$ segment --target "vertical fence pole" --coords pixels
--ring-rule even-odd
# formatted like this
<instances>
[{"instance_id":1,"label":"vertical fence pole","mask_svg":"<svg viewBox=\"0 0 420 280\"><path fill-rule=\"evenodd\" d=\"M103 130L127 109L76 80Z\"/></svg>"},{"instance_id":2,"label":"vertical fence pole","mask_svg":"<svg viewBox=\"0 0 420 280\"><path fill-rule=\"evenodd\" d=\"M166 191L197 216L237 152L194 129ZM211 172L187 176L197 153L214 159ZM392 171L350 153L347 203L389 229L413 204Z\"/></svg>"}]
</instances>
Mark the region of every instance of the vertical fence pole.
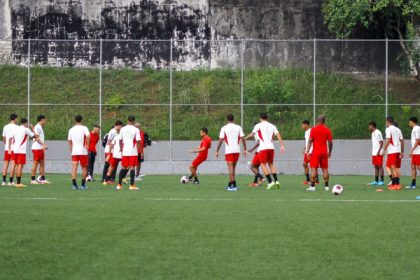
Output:
<instances>
[{"instance_id":1,"label":"vertical fence pole","mask_svg":"<svg viewBox=\"0 0 420 280\"><path fill-rule=\"evenodd\" d=\"M170 93L169 104L170 108L169 109L169 130L170 150L170 160L172 164L173 156L173 146L172 148L173 142L173 128L172 124L173 120L173 68L173 39L171 39L170 42L170 68L169 66L170 73L169 71L170 77L170 82L169 95Z\"/></svg>"},{"instance_id":2,"label":"vertical fence pole","mask_svg":"<svg viewBox=\"0 0 420 280\"><path fill-rule=\"evenodd\" d=\"M102 64L103 42L102 37L100 40L99 52L100 50L99 61L99 102L98 106L99 112L99 126L101 127L100 138L101 140L102 138L102 131L103 127L102 122L102 77ZM102 149L102 145L100 145L99 148L99 169L102 164L102 154L103 156Z\"/></svg>"},{"instance_id":3,"label":"vertical fence pole","mask_svg":"<svg viewBox=\"0 0 420 280\"><path fill-rule=\"evenodd\" d=\"M389 43L388 38L386 38L385 45L385 119L388 115L388 90L388 77L389 66L388 63L388 53Z\"/></svg>"},{"instance_id":4,"label":"vertical fence pole","mask_svg":"<svg viewBox=\"0 0 420 280\"><path fill-rule=\"evenodd\" d=\"M28 41L28 45L27 62L27 118L30 124L30 108L31 90L31 40L29 37Z\"/></svg>"},{"instance_id":5,"label":"vertical fence pole","mask_svg":"<svg viewBox=\"0 0 420 280\"><path fill-rule=\"evenodd\" d=\"M317 45L316 38L314 38L313 43L313 124L317 123L316 122L316 55Z\"/></svg>"},{"instance_id":6,"label":"vertical fence pole","mask_svg":"<svg viewBox=\"0 0 420 280\"><path fill-rule=\"evenodd\" d=\"M240 100L241 104L240 108L241 112L241 123L242 129L244 126L244 58L245 42L243 38L241 41L241 51L240 55L241 59L241 77L240 96Z\"/></svg>"}]
</instances>

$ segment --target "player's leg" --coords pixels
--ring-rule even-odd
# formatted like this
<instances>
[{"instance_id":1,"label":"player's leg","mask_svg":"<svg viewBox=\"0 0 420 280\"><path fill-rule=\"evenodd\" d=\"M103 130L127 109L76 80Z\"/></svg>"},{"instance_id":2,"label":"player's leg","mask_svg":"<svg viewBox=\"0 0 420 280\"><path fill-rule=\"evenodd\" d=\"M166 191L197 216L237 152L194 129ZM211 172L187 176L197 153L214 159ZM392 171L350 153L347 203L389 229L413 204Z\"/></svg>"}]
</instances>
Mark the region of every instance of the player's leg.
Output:
<instances>
[{"instance_id":1,"label":"player's leg","mask_svg":"<svg viewBox=\"0 0 420 280\"><path fill-rule=\"evenodd\" d=\"M72 163L72 170L71 175L72 183L72 187L74 190L79 189L79 188L76 181L77 175L77 171L79 163L79 161L73 160Z\"/></svg>"},{"instance_id":2,"label":"player's leg","mask_svg":"<svg viewBox=\"0 0 420 280\"><path fill-rule=\"evenodd\" d=\"M89 181L93 181L94 167L95 162L96 158L96 153L90 152L88 154L88 159L87 176L87 180Z\"/></svg>"},{"instance_id":3,"label":"player's leg","mask_svg":"<svg viewBox=\"0 0 420 280\"><path fill-rule=\"evenodd\" d=\"M383 185L384 183L384 171L383 164L379 165L379 170L380 182L379 180L378 185Z\"/></svg>"},{"instance_id":4,"label":"player's leg","mask_svg":"<svg viewBox=\"0 0 420 280\"><path fill-rule=\"evenodd\" d=\"M19 163L17 163L16 166L16 187L21 187L25 186L21 183L22 172L23 168L23 164Z\"/></svg>"},{"instance_id":5,"label":"player's leg","mask_svg":"<svg viewBox=\"0 0 420 280\"><path fill-rule=\"evenodd\" d=\"M110 164L110 159L109 154L105 154L105 161L102 174L102 182L105 182L106 181L106 177ZM115 179L115 175L113 178ZM108 157L108 161L107 159Z\"/></svg>"},{"instance_id":6,"label":"player's leg","mask_svg":"<svg viewBox=\"0 0 420 280\"><path fill-rule=\"evenodd\" d=\"M38 168L39 164L39 161L34 159L32 168L31 169L31 184L39 184L39 183L36 179L36 172Z\"/></svg>"},{"instance_id":7,"label":"player's leg","mask_svg":"<svg viewBox=\"0 0 420 280\"><path fill-rule=\"evenodd\" d=\"M14 184L13 182L15 174L16 168L16 162L13 157L13 159L12 160L10 172L9 179L9 185L13 185ZM12 156L15 157L15 155Z\"/></svg>"},{"instance_id":8,"label":"player's leg","mask_svg":"<svg viewBox=\"0 0 420 280\"><path fill-rule=\"evenodd\" d=\"M328 167L326 168L322 168L323 176L324 183L324 187L326 191L329 191L329 172Z\"/></svg>"},{"instance_id":9,"label":"player's leg","mask_svg":"<svg viewBox=\"0 0 420 280\"><path fill-rule=\"evenodd\" d=\"M39 171L41 178L41 183L44 184L49 184L50 182L46 179L45 168L45 159L42 159L39 163Z\"/></svg>"},{"instance_id":10,"label":"player's leg","mask_svg":"<svg viewBox=\"0 0 420 280\"><path fill-rule=\"evenodd\" d=\"M306 185L310 183L309 165L307 161L305 160L304 159L303 165L305 176L305 180L303 184ZM306 158L306 155L305 156Z\"/></svg>"},{"instance_id":11,"label":"player's leg","mask_svg":"<svg viewBox=\"0 0 420 280\"><path fill-rule=\"evenodd\" d=\"M4 163L2 177L3 181L2 182L2 186L6 186L7 183L6 182L7 174L10 161L9 160L5 160Z\"/></svg>"},{"instance_id":12,"label":"player's leg","mask_svg":"<svg viewBox=\"0 0 420 280\"><path fill-rule=\"evenodd\" d=\"M117 190L121 190L122 188L122 183L126 176L129 171L130 164L129 166L130 161L128 156L123 156L122 159L121 164L122 162L122 167L119 173L118 184L116 188Z\"/></svg>"},{"instance_id":13,"label":"player's leg","mask_svg":"<svg viewBox=\"0 0 420 280\"><path fill-rule=\"evenodd\" d=\"M316 154L312 154L310 158L310 163L309 163L311 171L310 178L310 187L305 190L310 191L315 191L315 187L316 181L318 177L318 168L320 165L319 159L319 155Z\"/></svg>"},{"instance_id":14,"label":"player's leg","mask_svg":"<svg viewBox=\"0 0 420 280\"><path fill-rule=\"evenodd\" d=\"M86 190L87 189L86 184L86 180L88 175L89 161L89 157L88 155L84 155L80 157L80 164L82 168L82 172L81 187L82 190Z\"/></svg>"}]
</instances>

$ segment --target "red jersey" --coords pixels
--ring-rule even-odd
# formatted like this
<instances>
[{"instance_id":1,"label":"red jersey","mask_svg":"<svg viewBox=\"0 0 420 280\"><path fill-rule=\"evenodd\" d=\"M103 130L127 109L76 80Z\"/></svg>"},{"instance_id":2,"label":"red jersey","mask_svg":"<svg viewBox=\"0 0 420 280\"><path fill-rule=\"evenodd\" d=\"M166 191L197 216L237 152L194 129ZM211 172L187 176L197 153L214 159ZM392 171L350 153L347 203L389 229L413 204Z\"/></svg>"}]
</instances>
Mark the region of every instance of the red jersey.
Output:
<instances>
[{"instance_id":1,"label":"red jersey","mask_svg":"<svg viewBox=\"0 0 420 280\"><path fill-rule=\"evenodd\" d=\"M207 157L208 155L208 151L211 147L211 141L212 141L211 137L207 136L204 136L200 144L200 148L204 148L206 149L198 154L199 156L203 156Z\"/></svg>"},{"instance_id":2,"label":"red jersey","mask_svg":"<svg viewBox=\"0 0 420 280\"><path fill-rule=\"evenodd\" d=\"M93 134L95 133L90 132L90 143L88 149L89 152L96 153L96 146L99 140L99 135L97 134Z\"/></svg>"},{"instance_id":3,"label":"red jersey","mask_svg":"<svg viewBox=\"0 0 420 280\"><path fill-rule=\"evenodd\" d=\"M310 132L310 138L313 142L313 154L327 154L328 152L328 148L327 143L328 141L332 141L332 133L330 129L326 126L322 124L321 124L312 128Z\"/></svg>"}]
</instances>

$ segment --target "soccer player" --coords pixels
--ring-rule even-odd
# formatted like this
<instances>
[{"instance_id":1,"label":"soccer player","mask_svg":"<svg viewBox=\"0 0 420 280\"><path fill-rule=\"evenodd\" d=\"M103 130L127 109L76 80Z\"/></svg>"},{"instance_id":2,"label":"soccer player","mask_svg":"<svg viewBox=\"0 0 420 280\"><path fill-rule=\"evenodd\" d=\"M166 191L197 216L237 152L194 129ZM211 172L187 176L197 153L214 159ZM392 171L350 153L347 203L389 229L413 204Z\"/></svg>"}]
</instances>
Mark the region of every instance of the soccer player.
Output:
<instances>
[{"instance_id":1,"label":"soccer player","mask_svg":"<svg viewBox=\"0 0 420 280\"><path fill-rule=\"evenodd\" d=\"M240 153L240 142L242 142L243 148L243 153L246 158L247 151L246 142L244 138L244 134L241 126L234 123L234 117L232 114L228 114L226 118L227 118L227 124L221 128L219 135L219 139L216 151L216 158L218 158L220 149L223 143L225 144L225 160L227 163L229 175L229 182L227 188L228 191L237 191L237 184L235 175L236 171L236 166L239 159Z\"/></svg>"},{"instance_id":2,"label":"soccer player","mask_svg":"<svg viewBox=\"0 0 420 280\"><path fill-rule=\"evenodd\" d=\"M46 122L46 117L43 115L39 115L37 118L38 123L34 126L34 132L38 137L34 139L32 144L33 162L33 166L31 170L31 184L49 184L50 182L46 180L45 175L45 151L47 150L47 146L45 143L45 137L44 133L43 128ZM36 173L39 165L40 180L36 180Z\"/></svg>"},{"instance_id":3,"label":"soccer player","mask_svg":"<svg viewBox=\"0 0 420 280\"><path fill-rule=\"evenodd\" d=\"M412 180L410 185L406 186L407 189L416 189L416 185L417 169L419 169L420 171L420 126L418 126L418 121L417 117L411 117L409 120L409 125L412 129L411 137L411 141L412 147L410 153L411 160Z\"/></svg>"},{"instance_id":4,"label":"soccer player","mask_svg":"<svg viewBox=\"0 0 420 280\"><path fill-rule=\"evenodd\" d=\"M139 122L135 122L135 127L139 129L140 133L140 138L141 138L140 142L140 147L138 150L138 162L136 168L136 173L135 180L138 181L142 181L141 174L140 176L141 165L144 161L144 155L145 141L144 143L145 137L144 132L141 128L141 124Z\"/></svg>"},{"instance_id":5,"label":"soccer player","mask_svg":"<svg viewBox=\"0 0 420 280\"><path fill-rule=\"evenodd\" d=\"M14 131L18 126L16 123L17 121L18 115L14 113L10 115L10 120L9 124L5 125L3 128L2 136L3 140L4 145L5 143L4 156L3 177L2 186L6 186L6 179L10 162L12 162L11 164L11 168L9 181L8 185L10 186L14 185L13 180L14 175L15 171L15 164L13 160L13 152L9 155L9 150L14 150L10 147L9 142L10 139L13 139L13 135ZM12 145L13 145L13 140L12 142L11 146Z\"/></svg>"},{"instance_id":6,"label":"soccer player","mask_svg":"<svg viewBox=\"0 0 420 280\"><path fill-rule=\"evenodd\" d=\"M111 144L110 155L108 155L107 161L110 165L108 169L106 177L106 181L102 184L106 185L110 185L114 183L111 181L111 177L113 173L117 170L118 166L121 161L122 157L120 143L121 137L119 133L117 136L115 136Z\"/></svg>"},{"instance_id":7,"label":"soccer player","mask_svg":"<svg viewBox=\"0 0 420 280\"><path fill-rule=\"evenodd\" d=\"M121 137L120 141L120 145L122 150L122 168L119 174L119 181L116 190L122 190L122 181L130 170L130 185L129 190L138 190L139 188L135 186L135 167L137 166L138 158L138 151L141 142L140 133L139 129L134 126L135 118L134 116L129 116L127 119L127 125L121 128L120 133Z\"/></svg>"},{"instance_id":8,"label":"soccer player","mask_svg":"<svg viewBox=\"0 0 420 280\"><path fill-rule=\"evenodd\" d=\"M267 113L260 113L260 122L254 126L253 131L244 139L246 140L251 138L257 135L259 144L259 157L262 169L266 177L268 182L267 189L271 189L274 187L279 188L280 184L278 180L277 171L276 167L274 165L274 158L275 150L273 142L273 137L276 136L280 144L280 149L283 154L285 150L282 138L276 126L268 122L268 117Z\"/></svg>"},{"instance_id":9,"label":"soccer player","mask_svg":"<svg viewBox=\"0 0 420 280\"><path fill-rule=\"evenodd\" d=\"M309 149L309 155L305 153L308 148L309 141L311 128L310 123L308 120L303 120L301 124L301 126L304 131L305 145L303 151L303 166L305 174L305 180L303 184L306 185L310 184L309 164L310 159L309 161L310 156L309 156L312 152L312 148Z\"/></svg>"},{"instance_id":10,"label":"soccer player","mask_svg":"<svg viewBox=\"0 0 420 280\"><path fill-rule=\"evenodd\" d=\"M86 183L88 160L88 149L90 142L90 134L88 128L82 124L83 117L78 114L75 118L75 125L69 130L68 135L68 140L71 156L72 154L72 186L73 190L78 190L79 188L76 181L77 171L79 162L82 168L82 172L81 189L86 191Z\"/></svg>"},{"instance_id":11,"label":"soccer player","mask_svg":"<svg viewBox=\"0 0 420 280\"><path fill-rule=\"evenodd\" d=\"M400 129L395 126L394 118L391 116L386 117L386 123L387 127L385 132L386 136L384 147L383 146L384 151L387 151L387 158L386 165L390 170L392 178L391 183L387 190L401 190L400 181L400 174L399 170L401 167L401 160L404 154L404 145L403 136Z\"/></svg>"},{"instance_id":12,"label":"soccer player","mask_svg":"<svg viewBox=\"0 0 420 280\"><path fill-rule=\"evenodd\" d=\"M88 175L86 179L89 182L94 180L93 176L94 172L94 166L97 153L96 147L98 142L99 142L100 130L101 129L99 125L95 125L90 133L90 141L88 149Z\"/></svg>"},{"instance_id":13,"label":"soccer player","mask_svg":"<svg viewBox=\"0 0 420 280\"><path fill-rule=\"evenodd\" d=\"M106 143L104 151L105 155L105 162L103 170L102 181L102 182L106 183L106 179L107 173L108 170L110 165L109 160L111 159L112 155L110 152L111 147L110 146L114 138L118 135L123 124L122 120L117 120L115 123L113 128L108 132L107 137ZM115 169L114 172L111 176L112 179L115 179Z\"/></svg>"},{"instance_id":14,"label":"soccer player","mask_svg":"<svg viewBox=\"0 0 420 280\"><path fill-rule=\"evenodd\" d=\"M200 129L200 135L202 139L200 145L197 149L190 150L191 153L197 153L197 155L195 159L194 159L189 167L191 174L189 177L189 181L194 183L195 184L199 184L197 173L198 166L207 160L208 155L208 151L211 147L211 143L212 139L208 135L208 129L205 127Z\"/></svg>"},{"instance_id":15,"label":"soccer player","mask_svg":"<svg viewBox=\"0 0 420 280\"><path fill-rule=\"evenodd\" d=\"M375 169L375 180L367 185L377 186L375 185L380 186L384 185L384 180L383 157L383 149L382 151L383 143L383 137L381 132L378 128L377 130L377 126L376 122L372 121L371 121L368 126L370 133L371 131L372 147L372 163ZM380 181L379 179L380 176Z\"/></svg>"},{"instance_id":16,"label":"soccer player","mask_svg":"<svg viewBox=\"0 0 420 280\"><path fill-rule=\"evenodd\" d=\"M32 131L28 126L28 120L25 118L21 118L21 125L19 126L13 131L12 138L9 139L9 155L12 155L12 142L14 142L13 149L13 156L16 167L16 177L17 181L15 186L20 189L27 186L21 183L23 167L26 163L26 154L28 141L28 137L37 137Z\"/></svg>"},{"instance_id":17,"label":"soccer player","mask_svg":"<svg viewBox=\"0 0 420 280\"><path fill-rule=\"evenodd\" d=\"M264 181L264 177L260 174L259 167L260 169L261 164L259 156L259 143L258 136L256 135L254 136L256 143L249 151L247 152L252 153L255 149L256 151L252 160L250 169L255 174L253 183L248 184L251 187L258 187L262 185Z\"/></svg>"},{"instance_id":18,"label":"soccer player","mask_svg":"<svg viewBox=\"0 0 420 280\"><path fill-rule=\"evenodd\" d=\"M318 175L318 170L319 166L322 169L324 182L324 187L325 191L329 191L329 180L328 161L331 156L333 145L332 132L325 124L326 119L324 115L320 115L317 120L317 125L311 129L309 138L309 142L306 149L306 153L310 160L311 174L311 179L310 186L306 191L315 191L316 179ZM312 154L310 149L312 148Z\"/></svg>"}]
</instances>

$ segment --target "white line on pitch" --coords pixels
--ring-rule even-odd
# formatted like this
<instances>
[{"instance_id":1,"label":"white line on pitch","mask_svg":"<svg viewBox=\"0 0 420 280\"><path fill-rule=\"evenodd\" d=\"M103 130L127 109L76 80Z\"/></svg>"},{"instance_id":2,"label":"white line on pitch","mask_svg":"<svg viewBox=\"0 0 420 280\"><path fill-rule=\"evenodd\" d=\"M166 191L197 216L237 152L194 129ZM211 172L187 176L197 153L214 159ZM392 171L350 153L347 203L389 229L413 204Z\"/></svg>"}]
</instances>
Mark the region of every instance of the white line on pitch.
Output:
<instances>
[{"instance_id":1,"label":"white line on pitch","mask_svg":"<svg viewBox=\"0 0 420 280\"><path fill-rule=\"evenodd\" d=\"M420 202L419 200L371 200L363 199L359 200L353 199L300 199L299 202L348 202L352 203L353 202L362 202L360 203L367 202L373 202L392 203L416 203Z\"/></svg>"}]
</instances>

